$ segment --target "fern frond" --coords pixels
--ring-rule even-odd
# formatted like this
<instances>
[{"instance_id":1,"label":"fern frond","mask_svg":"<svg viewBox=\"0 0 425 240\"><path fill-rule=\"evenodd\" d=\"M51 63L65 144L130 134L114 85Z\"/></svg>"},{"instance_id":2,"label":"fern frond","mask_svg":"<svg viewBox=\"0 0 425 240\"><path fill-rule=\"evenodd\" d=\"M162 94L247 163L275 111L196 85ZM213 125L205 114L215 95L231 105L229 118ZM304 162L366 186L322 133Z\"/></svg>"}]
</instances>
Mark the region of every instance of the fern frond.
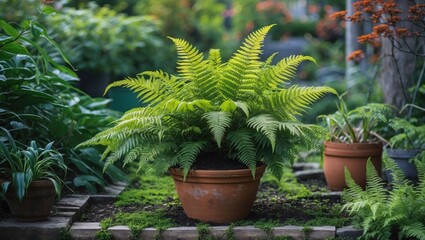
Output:
<instances>
[{"instance_id":1,"label":"fern frond","mask_svg":"<svg viewBox=\"0 0 425 240\"><path fill-rule=\"evenodd\" d=\"M404 174L398 166L395 161L389 158L384 158L384 162L387 169L392 178L393 188L397 189L402 186L403 186L407 183Z\"/></svg>"},{"instance_id":2,"label":"fern frond","mask_svg":"<svg viewBox=\"0 0 425 240\"><path fill-rule=\"evenodd\" d=\"M278 63L270 68L264 73L266 77L267 83L271 90L282 89L283 85L292 79L296 76L297 69L300 64L305 61L310 61L316 63L315 59L310 56L296 55L297 56L292 55L279 61Z\"/></svg>"},{"instance_id":3,"label":"fern frond","mask_svg":"<svg viewBox=\"0 0 425 240\"><path fill-rule=\"evenodd\" d=\"M180 147L181 147L180 151L177 154L177 158L180 166L183 168L184 178L185 180L189 170L195 161L197 156L201 151L207 144L207 142L205 141L198 141L196 142L187 142L183 143Z\"/></svg>"},{"instance_id":4,"label":"fern frond","mask_svg":"<svg viewBox=\"0 0 425 240\"><path fill-rule=\"evenodd\" d=\"M210 101L209 100L201 99L197 99L193 101L182 101L175 99L171 99L165 103L164 110L165 110L170 113L174 113L179 112L183 113L186 112L194 112L197 110L201 110L202 112L206 112L213 109L214 107Z\"/></svg>"},{"instance_id":5,"label":"fern frond","mask_svg":"<svg viewBox=\"0 0 425 240\"><path fill-rule=\"evenodd\" d=\"M123 80L114 82L108 85L105 90L105 94L113 87L123 87L131 89L134 92L138 94L137 97L142 101L148 103L154 104L159 102L163 100L168 94L164 94L166 90L160 80L149 78L151 79L145 79L143 75L139 75L135 78L127 78Z\"/></svg>"},{"instance_id":6,"label":"fern frond","mask_svg":"<svg viewBox=\"0 0 425 240\"><path fill-rule=\"evenodd\" d=\"M276 144L276 135L278 131L288 131L291 135L298 136L304 136L303 128L308 128L308 126L298 122L294 122L290 121L284 122L278 121L273 115L269 114L261 114L248 119L247 124L250 127L264 134L269 140L273 151L275 150Z\"/></svg>"},{"instance_id":7,"label":"fern frond","mask_svg":"<svg viewBox=\"0 0 425 240\"><path fill-rule=\"evenodd\" d=\"M196 47L192 46L190 43L183 39L168 37L175 44L177 48L178 59L177 64L177 70L180 76L186 80L184 81L195 81L197 78L197 73L198 69L202 63L204 57L203 53L199 51Z\"/></svg>"},{"instance_id":8,"label":"fern frond","mask_svg":"<svg viewBox=\"0 0 425 240\"><path fill-rule=\"evenodd\" d=\"M385 184L378 174L371 160L369 159L368 158L366 165L366 176L367 182L366 191L369 196L373 196L373 198L374 204L378 203L383 204L385 201L387 197L387 192L385 188L384 187Z\"/></svg>"},{"instance_id":9,"label":"fern frond","mask_svg":"<svg viewBox=\"0 0 425 240\"><path fill-rule=\"evenodd\" d=\"M227 112L219 111L221 112L209 112L202 115L202 118L206 120L208 124L209 129L210 129L219 148L221 147L221 145L222 139L226 131L226 129L230 126L232 118L231 117L231 113Z\"/></svg>"},{"instance_id":10,"label":"fern frond","mask_svg":"<svg viewBox=\"0 0 425 240\"><path fill-rule=\"evenodd\" d=\"M219 89L224 99L240 100L244 100L244 97L253 93L255 88L256 82L261 65L260 58L261 51L265 37L273 25L271 25L259 29L248 36L237 51L228 62L227 66L223 70L223 76L219 83Z\"/></svg>"},{"instance_id":11,"label":"fern frond","mask_svg":"<svg viewBox=\"0 0 425 240\"><path fill-rule=\"evenodd\" d=\"M276 118L269 114L261 114L263 115L259 115L252 117L247 121L248 127L250 127L265 135L268 139L269 140L273 150L274 151L276 143L276 131L277 133L279 127L279 123L276 119Z\"/></svg>"},{"instance_id":12,"label":"fern frond","mask_svg":"<svg viewBox=\"0 0 425 240\"><path fill-rule=\"evenodd\" d=\"M197 49L185 40L168 37L174 42L177 47L178 58L177 65L177 69L180 76L187 85L188 81L193 83L196 87L193 91L192 95L197 96L197 98L204 98L210 100L217 100L220 96L218 89L219 78L217 72L214 72L215 69L220 67L220 65L215 65L221 63L221 58L218 50L211 50L209 59L204 61L204 55ZM189 85L185 88L190 88L193 86Z\"/></svg>"},{"instance_id":13,"label":"fern frond","mask_svg":"<svg viewBox=\"0 0 425 240\"><path fill-rule=\"evenodd\" d=\"M255 178L255 172L257 160L256 157L256 146L253 139L253 134L252 130L248 129L237 129L239 130L229 132L227 138L229 145L237 151L237 157L239 161L248 167L251 171L254 178Z\"/></svg>"},{"instance_id":14,"label":"fern frond","mask_svg":"<svg viewBox=\"0 0 425 240\"><path fill-rule=\"evenodd\" d=\"M337 94L335 90L331 88L327 87L304 87L292 86L287 89L283 89L270 96L273 106L278 110L278 114L282 116L284 120L294 119L293 115L301 115L301 112L305 112L309 105L313 103L328 93Z\"/></svg>"},{"instance_id":15,"label":"fern frond","mask_svg":"<svg viewBox=\"0 0 425 240\"><path fill-rule=\"evenodd\" d=\"M415 222L408 225L405 225L401 227L400 236L399 234L399 239L404 239L404 237L417 239L418 240L425 240L425 226L423 223L419 222Z\"/></svg>"},{"instance_id":16,"label":"fern frond","mask_svg":"<svg viewBox=\"0 0 425 240\"><path fill-rule=\"evenodd\" d=\"M250 113L249 106L247 103L243 102L237 102L230 100L225 100L220 106L221 111L228 112L233 112L238 109L238 108L242 110L247 117L249 117Z\"/></svg>"}]
</instances>

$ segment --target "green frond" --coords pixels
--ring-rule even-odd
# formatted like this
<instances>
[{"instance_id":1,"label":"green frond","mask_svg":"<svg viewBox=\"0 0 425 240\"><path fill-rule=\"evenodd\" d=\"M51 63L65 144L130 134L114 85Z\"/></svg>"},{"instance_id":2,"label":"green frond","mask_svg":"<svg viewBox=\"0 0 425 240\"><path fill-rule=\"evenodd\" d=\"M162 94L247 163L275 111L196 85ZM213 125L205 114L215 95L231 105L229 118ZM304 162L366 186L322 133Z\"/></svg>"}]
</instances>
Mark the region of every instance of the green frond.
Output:
<instances>
[{"instance_id":1,"label":"green frond","mask_svg":"<svg viewBox=\"0 0 425 240\"><path fill-rule=\"evenodd\" d=\"M292 55L279 61L277 64L267 69L266 70L265 74L268 86L272 89L282 89L285 83L286 83L292 79L296 76L297 69L300 64L305 61L310 61L316 63L315 59L310 56L296 55L297 56Z\"/></svg>"},{"instance_id":2,"label":"green frond","mask_svg":"<svg viewBox=\"0 0 425 240\"><path fill-rule=\"evenodd\" d=\"M179 164L183 169L184 175L184 179L186 179L186 177L190 169L194 162L195 162L196 158L203 148L207 145L207 141L198 141L196 142L187 142L183 143L180 147L181 147L180 151L177 153L177 157Z\"/></svg>"},{"instance_id":3,"label":"green frond","mask_svg":"<svg viewBox=\"0 0 425 240\"><path fill-rule=\"evenodd\" d=\"M367 194L370 194L375 202L382 203L384 202L387 196L387 192L385 188L384 187L385 184L381 178L378 174L371 160L369 159L368 158L366 165L366 174L367 184L366 188Z\"/></svg>"},{"instance_id":4,"label":"green frond","mask_svg":"<svg viewBox=\"0 0 425 240\"><path fill-rule=\"evenodd\" d=\"M202 112L206 112L212 110L214 107L210 101L209 100L201 99L197 99L193 101L187 102L189 101L182 101L175 99L171 99L166 102L164 107L166 111L167 112L171 113L180 112L194 112L197 110L201 110Z\"/></svg>"},{"instance_id":5,"label":"green frond","mask_svg":"<svg viewBox=\"0 0 425 240\"><path fill-rule=\"evenodd\" d=\"M362 196L364 196L364 194L363 190L353 179L348 169L346 167L344 168L345 180L348 187L344 192L344 197L347 203L349 203L352 201L363 199Z\"/></svg>"},{"instance_id":6,"label":"green frond","mask_svg":"<svg viewBox=\"0 0 425 240\"><path fill-rule=\"evenodd\" d=\"M249 106L248 104L244 102L240 102L231 100L225 100L220 106L221 111L228 112L233 112L237 110L238 108L242 110L247 117L249 117L250 113Z\"/></svg>"},{"instance_id":7,"label":"green frond","mask_svg":"<svg viewBox=\"0 0 425 240\"><path fill-rule=\"evenodd\" d=\"M109 155L106 159L105 169L106 169L108 165L112 165L117 161L121 159L127 154L140 143L141 139L140 136L135 135L131 136L130 136L126 139L115 149L113 153Z\"/></svg>"},{"instance_id":8,"label":"green frond","mask_svg":"<svg viewBox=\"0 0 425 240\"><path fill-rule=\"evenodd\" d=\"M328 93L337 94L335 90L331 88L327 87L304 87L292 86L289 88L280 90L280 91L270 95L270 100L273 107L278 111L277 113L285 120L290 120L294 119L294 115L301 115L301 112L305 112L309 105L315 102L322 97Z\"/></svg>"},{"instance_id":9,"label":"green frond","mask_svg":"<svg viewBox=\"0 0 425 240\"><path fill-rule=\"evenodd\" d=\"M285 166L284 162L286 162L286 160L285 158L281 156L277 156L274 154L269 154L268 156L264 156L263 161L264 159L264 162L273 175L274 176L279 180L282 179L283 174Z\"/></svg>"},{"instance_id":10,"label":"green frond","mask_svg":"<svg viewBox=\"0 0 425 240\"><path fill-rule=\"evenodd\" d=\"M425 226L423 223L419 222L415 222L408 225L402 226L401 229L399 237L401 237L398 239L405 239L402 237L413 238L419 240L425 240Z\"/></svg>"},{"instance_id":11,"label":"green frond","mask_svg":"<svg viewBox=\"0 0 425 240\"><path fill-rule=\"evenodd\" d=\"M248 129L240 129L238 130L229 132L227 136L228 144L237 151L237 157L239 161L248 167L251 171L254 178L255 178L255 172L257 160L256 157L256 146L253 139L253 134L252 130Z\"/></svg>"},{"instance_id":12,"label":"green frond","mask_svg":"<svg viewBox=\"0 0 425 240\"><path fill-rule=\"evenodd\" d=\"M265 135L270 142L271 145L273 150L274 151L276 143L276 134L278 130L279 126L279 122L277 121L275 117L269 114L261 114L263 115L258 115L250 118L247 122L248 127L250 127Z\"/></svg>"},{"instance_id":13,"label":"green frond","mask_svg":"<svg viewBox=\"0 0 425 240\"><path fill-rule=\"evenodd\" d=\"M419 154L414 161L415 164L417 169L418 175L418 185L417 192L418 190L418 195L422 197L423 200L425 200L425 152L423 152Z\"/></svg>"},{"instance_id":14,"label":"green frond","mask_svg":"<svg viewBox=\"0 0 425 240\"><path fill-rule=\"evenodd\" d=\"M397 188L400 186L404 185L406 182L405 176L404 174L398 166L395 161L389 158L385 158L384 161L385 161L385 165L391 176L392 177L393 187Z\"/></svg>"},{"instance_id":15,"label":"green frond","mask_svg":"<svg viewBox=\"0 0 425 240\"><path fill-rule=\"evenodd\" d=\"M237 51L228 62L227 66L223 70L223 74L219 84L219 89L224 99L243 100L245 96L253 93L256 85L256 82L261 65L260 58L261 51L265 37L273 25L271 25L259 29L248 36Z\"/></svg>"},{"instance_id":16,"label":"green frond","mask_svg":"<svg viewBox=\"0 0 425 240\"><path fill-rule=\"evenodd\" d=\"M193 88L191 95L210 100L215 100L221 97L217 88L219 80L217 73L213 71L219 67L221 60L220 53L216 50L212 50L210 53L210 58L204 61L204 55L197 49L185 40L168 37L176 44L178 56L177 68L180 78L182 78L186 84L185 88ZM189 82L195 84L195 86L190 85Z\"/></svg>"},{"instance_id":17,"label":"green frond","mask_svg":"<svg viewBox=\"0 0 425 240\"><path fill-rule=\"evenodd\" d=\"M227 112L219 111L221 112L209 112L202 115L202 118L206 120L209 128L214 137L215 141L220 149L221 145L222 140L227 128L230 126L232 118L231 117L231 113Z\"/></svg>"},{"instance_id":18,"label":"green frond","mask_svg":"<svg viewBox=\"0 0 425 240\"><path fill-rule=\"evenodd\" d=\"M210 49L208 57L208 59L212 64L215 67L213 68L217 68L221 67L222 63L222 61L220 51L219 49Z\"/></svg>"},{"instance_id":19,"label":"green frond","mask_svg":"<svg viewBox=\"0 0 425 240\"><path fill-rule=\"evenodd\" d=\"M185 40L176 38L168 37L169 39L173 41L177 48L178 59L177 64L177 70L180 76L186 80L184 81L193 81L197 79L197 68L202 64L204 56L202 52L201 52L195 47Z\"/></svg>"},{"instance_id":20,"label":"green frond","mask_svg":"<svg viewBox=\"0 0 425 240\"><path fill-rule=\"evenodd\" d=\"M166 89L164 87L161 80L151 78L145 79L143 75L139 75L135 78L127 78L123 80L114 82L108 85L105 90L105 94L113 87L123 87L131 89L134 92L138 94L137 97L142 101L148 103L154 104L163 100L168 94L164 94Z\"/></svg>"}]
</instances>

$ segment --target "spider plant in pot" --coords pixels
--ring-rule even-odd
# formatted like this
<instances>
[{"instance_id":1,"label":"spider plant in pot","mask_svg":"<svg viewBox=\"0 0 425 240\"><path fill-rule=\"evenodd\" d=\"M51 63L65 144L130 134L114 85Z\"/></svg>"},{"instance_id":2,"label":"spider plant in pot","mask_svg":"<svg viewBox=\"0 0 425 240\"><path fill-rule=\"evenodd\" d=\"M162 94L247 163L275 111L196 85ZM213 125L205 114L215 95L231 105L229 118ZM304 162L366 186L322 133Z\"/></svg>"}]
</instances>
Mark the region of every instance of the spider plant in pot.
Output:
<instances>
[{"instance_id":1,"label":"spider plant in pot","mask_svg":"<svg viewBox=\"0 0 425 240\"><path fill-rule=\"evenodd\" d=\"M49 217L55 198L55 194L60 195L62 181L58 173L61 169L65 175L67 168L60 153L52 148L53 142L49 143L43 148L38 147L35 141L31 141L29 146L24 146L14 140L9 131L0 127L2 133L0 136L0 173L3 179L0 179L2 189L5 199L11 210L12 215L19 221L24 222L44 221Z\"/></svg>"},{"instance_id":2,"label":"spider plant in pot","mask_svg":"<svg viewBox=\"0 0 425 240\"><path fill-rule=\"evenodd\" d=\"M311 104L327 93L337 94L334 89L327 87L309 87L289 86L290 80L295 76L298 65L305 61L316 61L310 56L291 56L272 64L273 56L264 61L260 60L264 38L273 25L259 29L248 36L234 55L226 62L222 62L219 49L211 49L207 57L184 39L170 38L177 48L177 76L160 71L150 71L141 73L135 78L130 78L110 84L106 90L120 86L129 88L136 92L142 101L148 103L147 107L135 108L125 113L113 127L100 133L80 145L105 145L106 149L104 153L107 163L113 163L122 157L125 164L138 160L139 168L155 166L158 170L168 171L174 179L179 198L188 217L205 221L224 223L242 219L248 215L255 199L260 179L266 167L280 179L285 161L293 160L296 154L294 146L301 143L315 146L317 141L316 137L323 136L325 130L319 126L303 124L295 117L300 114Z\"/></svg>"},{"instance_id":3,"label":"spider plant in pot","mask_svg":"<svg viewBox=\"0 0 425 240\"><path fill-rule=\"evenodd\" d=\"M323 119L329 131L329 138L324 143L324 150L323 167L326 181L328 186L331 190L340 191L346 188L344 169L347 168L355 182L364 188L366 184L366 161L370 158L378 173L381 173L382 159L382 137L376 133L380 127L387 122L387 118L392 115L392 108L387 105L378 103L370 103L349 111L341 95L340 97L336 112L332 114L318 116Z\"/></svg>"}]
</instances>

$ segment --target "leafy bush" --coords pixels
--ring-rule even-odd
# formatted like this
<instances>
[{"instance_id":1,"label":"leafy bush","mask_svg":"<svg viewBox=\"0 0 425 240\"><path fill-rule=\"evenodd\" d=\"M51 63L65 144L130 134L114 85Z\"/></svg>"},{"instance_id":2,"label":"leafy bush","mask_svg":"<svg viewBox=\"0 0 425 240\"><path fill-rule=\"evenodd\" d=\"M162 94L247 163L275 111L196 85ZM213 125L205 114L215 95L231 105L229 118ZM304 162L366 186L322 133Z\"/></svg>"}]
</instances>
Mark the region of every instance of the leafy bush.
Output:
<instances>
[{"instance_id":1,"label":"leafy bush","mask_svg":"<svg viewBox=\"0 0 425 240\"><path fill-rule=\"evenodd\" d=\"M358 186L351 177L348 170L345 171L348 188L343 195L345 203L343 209L349 212L354 218L357 225L363 228L363 232L362 239L379 239L381 240L398 238L396 239L425 239L425 162L420 161L416 161L416 164L419 176L419 181L417 185L412 185L409 181L405 179L403 174L394 161L389 160L387 164L394 180L392 190L387 189L384 182L379 176L370 160L367 162L367 186L365 190Z\"/></svg>"},{"instance_id":2,"label":"leafy bush","mask_svg":"<svg viewBox=\"0 0 425 240\"><path fill-rule=\"evenodd\" d=\"M135 12L142 15L150 16L156 19L160 19L162 23L160 29L162 37L171 36L188 40L188 41L196 43L198 48L202 51L206 51L211 48L216 48L221 47L220 43L225 32L224 20L223 16L226 7L225 4L215 0L207 0L199 1L191 0L185 1L165 0L161 1L153 0L147 0L143 1L139 1L135 7ZM230 44L227 40L224 44Z\"/></svg>"},{"instance_id":3,"label":"leafy bush","mask_svg":"<svg viewBox=\"0 0 425 240\"><path fill-rule=\"evenodd\" d=\"M45 145L53 140L58 151L65 156L65 162L71 170L74 184L87 186L87 190L96 190L95 186L104 185L106 180L102 172L104 164L100 160L100 153L93 148L73 150L77 143L94 135L114 120L117 114L105 108L108 101L101 99L93 99L81 92L72 85L78 79L73 71L66 67L59 64L50 57L46 49L53 50L61 57L63 62L70 63L57 43L49 37L46 29L37 20L23 21L20 25L10 25L4 21L0 21L0 126L9 130L17 142L26 142L28 138L34 139L37 143ZM106 170L106 175L113 180L125 180L125 176L117 167L112 166ZM44 7L44 12L49 13L55 10L50 7ZM49 48L41 47L48 44Z\"/></svg>"},{"instance_id":4,"label":"leafy bush","mask_svg":"<svg viewBox=\"0 0 425 240\"><path fill-rule=\"evenodd\" d=\"M164 44L162 38L158 38L159 25L159 21L147 16L135 16L129 17L124 14L119 13L106 7L101 7L91 4L88 9L82 9L66 8L62 9L60 14L48 19L46 23L51 31L52 38L61 43L61 46L66 53L70 54L70 61L73 62L78 70L88 70L97 72L110 74L115 80L128 75L134 75L141 71L158 67L166 58L167 56L163 49Z\"/></svg>"}]
</instances>

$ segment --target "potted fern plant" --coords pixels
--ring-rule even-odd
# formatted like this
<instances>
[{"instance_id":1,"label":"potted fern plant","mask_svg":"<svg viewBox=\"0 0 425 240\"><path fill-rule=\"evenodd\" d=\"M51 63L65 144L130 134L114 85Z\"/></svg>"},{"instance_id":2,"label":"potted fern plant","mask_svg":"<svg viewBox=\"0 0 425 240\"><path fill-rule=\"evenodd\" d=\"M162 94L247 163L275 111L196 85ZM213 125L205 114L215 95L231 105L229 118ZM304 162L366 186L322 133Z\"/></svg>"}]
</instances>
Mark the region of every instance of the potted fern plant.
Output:
<instances>
[{"instance_id":1,"label":"potted fern plant","mask_svg":"<svg viewBox=\"0 0 425 240\"><path fill-rule=\"evenodd\" d=\"M5 199L11 210L12 215L19 221L24 222L33 222L46 220L49 216L55 199L55 195L60 196L62 179L59 174L59 170L63 170L65 175L67 168L60 153L52 147L53 142L49 143L43 148L38 147L35 141L31 141L30 146L22 146L16 142L8 130L0 127L2 134L0 134L0 177L1 175L0 183Z\"/></svg>"},{"instance_id":2,"label":"potted fern plant","mask_svg":"<svg viewBox=\"0 0 425 240\"><path fill-rule=\"evenodd\" d=\"M387 118L392 114L392 109L388 106L384 104L372 103L349 110L341 96L337 105L338 109L334 114L318 116L323 119L330 133L329 138L324 143L324 151L323 166L325 178L328 186L331 190L340 191L347 187L344 175L344 169L347 168L353 178L358 185L365 187L366 183L366 161L370 158L377 171L381 174L383 144L381 136L376 133L379 126L387 122Z\"/></svg>"},{"instance_id":3,"label":"potted fern plant","mask_svg":"<svg viewBox=\"0 0 425 240\"><path fill-rule=\"evenodd\" d=\"M334 89L327 87L309 87L289 86L290 81L295 75L297 67L303 61L316 61L310 56L291 56L272 64L273 56L264 61L259 60L264 39L273 25L259 29L248 36L234 55L226 62L222 61L219 50L211 49L207 58L186 40L170 38L177 48L178 57L177 66L177 76L160 71L149 71L141 73L135 78L130 78L110 84L106 91L113 87L127 87L138 93L140 100L149 105L133 109L125 113L112 128L99 133L91 139L80 144L80 146L95 145L106 145L104 156L108 164L112 163L123 157L125 164L138 160L139 169L150 166L170 173L174 180L180 200L188 217L211 222L224 223L242 219L248 215L255 199L259 181L266 167L280 179L284 163L295 159L294 145L301 143L316 146L315 137L321 136L324 132L322 128L316 125L303 124L295 118L311 104L327 93L337 94Z\"/></svg>"},{"instance_id":4,"label":"potted fern plant","mask_svg":"<svg viewBox=\"0 0 425 240\"><path fill-rule=\"evenodd\" d=\"M389 157L394 160L397 165L403 172L406 178L407 179L414 182L417 182L418 178L417 170L413 159L423 157L420 153L424 151L425 147L425 125L419 123L419 121L415 118L410 118L409 120L402 118L394 118L389 120L389 126L396 131L396 134L392 136L389 140L389 145L385 149L388 156ZM392 182L391 174L387 173L387 178L389 182Z\"/></svg>"}]
</instances>

